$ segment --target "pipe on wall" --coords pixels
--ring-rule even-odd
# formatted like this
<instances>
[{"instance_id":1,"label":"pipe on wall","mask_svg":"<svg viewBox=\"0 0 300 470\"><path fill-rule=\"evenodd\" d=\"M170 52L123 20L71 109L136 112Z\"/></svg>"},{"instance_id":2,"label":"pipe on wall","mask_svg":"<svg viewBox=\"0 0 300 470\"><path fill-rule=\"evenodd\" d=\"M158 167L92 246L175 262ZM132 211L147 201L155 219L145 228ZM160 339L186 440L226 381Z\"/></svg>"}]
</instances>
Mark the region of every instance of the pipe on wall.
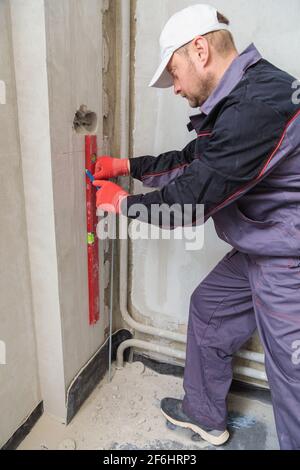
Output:
<instances>
[{"instance_id":1,"label":"pipe on wall","mask_svg":"<svg viewBox=\"0 0 300 470\"><path fill-rule=\"evenodd\" d=\"M175 350L175 349L159 345L146 341L135 339L130 339L122 342L117 351L117 369L122 369L124 365L124 352L127 348L132 347L136 347L136 348L160 353L164 355L173 357L179 359L185 360L185 352L183 351Z\"/></svg>"},{"instance_id":2,"label":"pipe on wall","mask_svg":"<svg viewBox=\"0 0 300 470\"><path fill-rule=\"evenodd\" d=\"M131 339L123 342L119 347L117 353L117 369L122 369L124 364L124 360L123 358L125 350L130 347L134 347L138 349L146 350L159 353L168 356L185 361L186 355L184 351L181 351L140 340L136 339ZM240 366L234 366L233 370L236 375L252 378L258 380L267 382L267 377L265 372L260 370L248 367Z\"/></svg>"},{"instance_id":3,"label":"pipe on wall","mask_svg":"<svg viewBox=\"0 0 300 470\"><path fill-rule=\"evenodd\" d=\"M131 13L130 0L123 0L120 2L121 14L121 39L122 49L121 58L121 92L120 127L121 137L120 152L123 159L129 158L129 150L130 120L129 116L130 108L130 41ZM128 238L120 239L120 309L122 317L132 330L153 336L185 344L186 342L186 335L181 334L174 332L165 330L142 324L133 319L128 311ZM125 342L120 345L117 352L117 361L118 367L123 367L123 356L124 350L131 346L150 351L158 352L168 356L180 359L185 359L185 353L175 349L157 345L151 342L134 339ZM267 377L264 371L260 371L250 367L243 367L239 366L235 368L235 372L242 376L254 378L260 380L267 381ZM260 364L264 364L264 355L250 351L240 351L237 356ZM120 217L120 224L127 224L127 219Z\"/></svg>"},{"instance_id":4,"label":"pipe on wall","mask_svg":"<svg viewBox=\"0 0 300 470\"><path fill-rule=\"evenodd\" d=\"M265 363L265 356L264 354L246 350L241 350L236 353L235 352L235 356L240 358L254 362L260 364L264 365Z\"/></svg>"}]
</instances>

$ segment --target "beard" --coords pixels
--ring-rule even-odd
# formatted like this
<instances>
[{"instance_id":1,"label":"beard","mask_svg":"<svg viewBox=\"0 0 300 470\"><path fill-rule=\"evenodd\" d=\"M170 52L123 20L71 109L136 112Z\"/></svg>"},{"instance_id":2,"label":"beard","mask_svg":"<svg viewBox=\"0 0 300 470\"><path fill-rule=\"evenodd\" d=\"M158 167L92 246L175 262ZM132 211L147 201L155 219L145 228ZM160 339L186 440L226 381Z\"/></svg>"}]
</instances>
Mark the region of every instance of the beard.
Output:
<instances>
[{"instance_id":1,"label":"beard","mask_svg":"<svg viewBox=\"0 0 300 470\"><path fill-rule=\"evenodd\" d=\"M190 69L191 79L193 79L195 83L195 89L197 90L194 95L190 94L189 96L186 96L187 99L191 108L197 108L202 106L212 93L216 87L217 83L215 77L212 72L209 72L205 78L199 77L196 70L194 63L190 60Z\"/></svg>"}]
</instances>

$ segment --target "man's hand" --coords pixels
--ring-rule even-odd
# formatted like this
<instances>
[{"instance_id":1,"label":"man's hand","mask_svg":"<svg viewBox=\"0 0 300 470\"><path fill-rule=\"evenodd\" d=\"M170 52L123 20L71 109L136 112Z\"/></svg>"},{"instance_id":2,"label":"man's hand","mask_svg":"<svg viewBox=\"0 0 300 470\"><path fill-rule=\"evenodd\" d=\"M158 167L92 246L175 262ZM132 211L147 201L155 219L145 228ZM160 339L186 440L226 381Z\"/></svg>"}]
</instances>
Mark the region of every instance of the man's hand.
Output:
<instances>
[{"instance_id":1,"label":"man's hand","mask_svg":"<svg viewBox=\"0 0 300 470\"><path fill-rule=\"evenodd\" d=\"M97 192L97 198L96 202L96 206L104 211L113 213L120 214L120 205L123 199L130 195L119 186L113 183L107 181L99 180L95 180L92 184L100 189Z\"/></svg>"},{"instance_id":2,"label":"man's hand","mask_svg":"<svg viewBox=\"0 0 300 470\"><path fill-rule=\"evenodd\" d=\"M113 158L108 156L104 156L97 159L94 177L99 180L113 178L119 176L125 176L129 175L129 159L123 159Z\"/></svg>"}]
</instances>

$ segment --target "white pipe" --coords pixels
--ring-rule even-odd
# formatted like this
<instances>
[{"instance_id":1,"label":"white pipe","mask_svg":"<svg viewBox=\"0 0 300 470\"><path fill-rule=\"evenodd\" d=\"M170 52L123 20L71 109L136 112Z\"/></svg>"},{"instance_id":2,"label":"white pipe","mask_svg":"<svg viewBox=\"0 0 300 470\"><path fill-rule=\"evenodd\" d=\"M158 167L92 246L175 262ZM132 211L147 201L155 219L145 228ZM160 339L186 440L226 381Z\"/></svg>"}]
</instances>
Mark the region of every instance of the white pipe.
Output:
<instances>
[{"instance_id":1,"label":"white pipe","mask_svg":"<svg viewBox=\"0 0 300 470\"><path fill-rule=\"evenodd\" d=\"M181 351L140 340L136 339L130 339L122 342L118 349L117 354L117 369L122 369L124 364L123 354L125 350L130 347L134 347L140 349L156 352L164 355L173 357L185 361L186 355L185 351ZM267 382L267 377L265 372L263 371L247 367L239 366L234 366L233 369L234 374Z\"/></svg>"},{"instance_id":2,"label":"white pipe","mask_svg":"<svg viewBox=\"0 0 300 470\"><path fill-rule=\"evenodd\" d=\"M244 350L240 350L234 355L237 357L248 360L264 365L265 363L265 358L264 354L259 353L251 351Z\"/></svg>"},{"instance_id":3,"label":"white pipe","mask_svg":"<svg viewBox=\"0 0 300 470\"><path fill-rule=\"evenodd\" d=\"M120 4L121 12L121 40L122 48L121 71L121 90L120 129L121 136L120 141L120 152L122 158L129 158L129 132L130 88L130 10L130 0L121 0ZM170 340L185 344L186 342L186 335L153 327L139 323L131 317L127 309L128 293L128 239L120 239L120 309L123 320L128 324L130 328L136 331L153 336ZM142 348L148 350L154 350L163 354L168 350L168 355L178 358L178 354L182 353L170 348L161 347L149 342L141 341L138 343L135 342L139 340L128 340L134 341L137 348L137 344L143 345ZM255 362L261 363L263 355L259 355L250 351L242 351L239 357L243 354L243 358L249 359ZM123 353L129 341L126 341L124 346L120 345L117 354L119 358L118 362L123 364ZM256 369L246 368L252 375L256 373ZM120 224L125 223L124 218L120 216Z\"/></svg>"},{"instance_id":4,"label":"white pipe","mask_svg":"<svg viewBox=\"0 0 300 470\"><path fill-rule=\"evenodd\" d=\"M174 350L173 348L169 348L145 341L140 340L136 339L130 339L121 343L118 349L117 354L117 369L122 369L124 365L123 353L127 348L131 347L135 347L139 349L145 349L149 351L157 352L167 356L175 357L179 359L185 360L186 354L185 356L185 351Z\"/></svg>"},{"instance_id":5,"label":"white pipe","mask_svg":"<svg viewBox=\"0 0 300 470\"><path fill-rule=\"evenodd\" d=\"M259 379L258 380L267 382L268 380L266 373L263 371L247 367L237 366L235 366L234 369L234 373L237 375L243 376L255 379Z\"/></svg>"}]
</instances>

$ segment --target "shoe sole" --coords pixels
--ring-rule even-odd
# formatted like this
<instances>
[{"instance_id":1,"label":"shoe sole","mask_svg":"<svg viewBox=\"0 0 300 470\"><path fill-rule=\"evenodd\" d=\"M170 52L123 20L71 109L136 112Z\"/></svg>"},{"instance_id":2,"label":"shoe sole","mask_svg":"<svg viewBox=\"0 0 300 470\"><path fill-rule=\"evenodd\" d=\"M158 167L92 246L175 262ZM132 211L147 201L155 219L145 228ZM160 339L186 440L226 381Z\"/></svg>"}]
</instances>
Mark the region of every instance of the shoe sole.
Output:
<instances>
[{"instance_id":1,"label":"shoe sole","mask_svg":"<svg viewBox=\"0 0 300 470\"><path fill-rule=\"evenodd\" d=\"M215 446L219 446L222 445L227 442L230 436L228 430L224 431L224 433L219 436L213 436L208 433L198 426L194 424L191 423L178 421L170 417L161 409L161 411L164 416L167 420L168 421L177 426L180 427L187 429L191 429L193 431L197 434L199 434L202 439L206 441Z\"/></svg>"}]
</instances>

